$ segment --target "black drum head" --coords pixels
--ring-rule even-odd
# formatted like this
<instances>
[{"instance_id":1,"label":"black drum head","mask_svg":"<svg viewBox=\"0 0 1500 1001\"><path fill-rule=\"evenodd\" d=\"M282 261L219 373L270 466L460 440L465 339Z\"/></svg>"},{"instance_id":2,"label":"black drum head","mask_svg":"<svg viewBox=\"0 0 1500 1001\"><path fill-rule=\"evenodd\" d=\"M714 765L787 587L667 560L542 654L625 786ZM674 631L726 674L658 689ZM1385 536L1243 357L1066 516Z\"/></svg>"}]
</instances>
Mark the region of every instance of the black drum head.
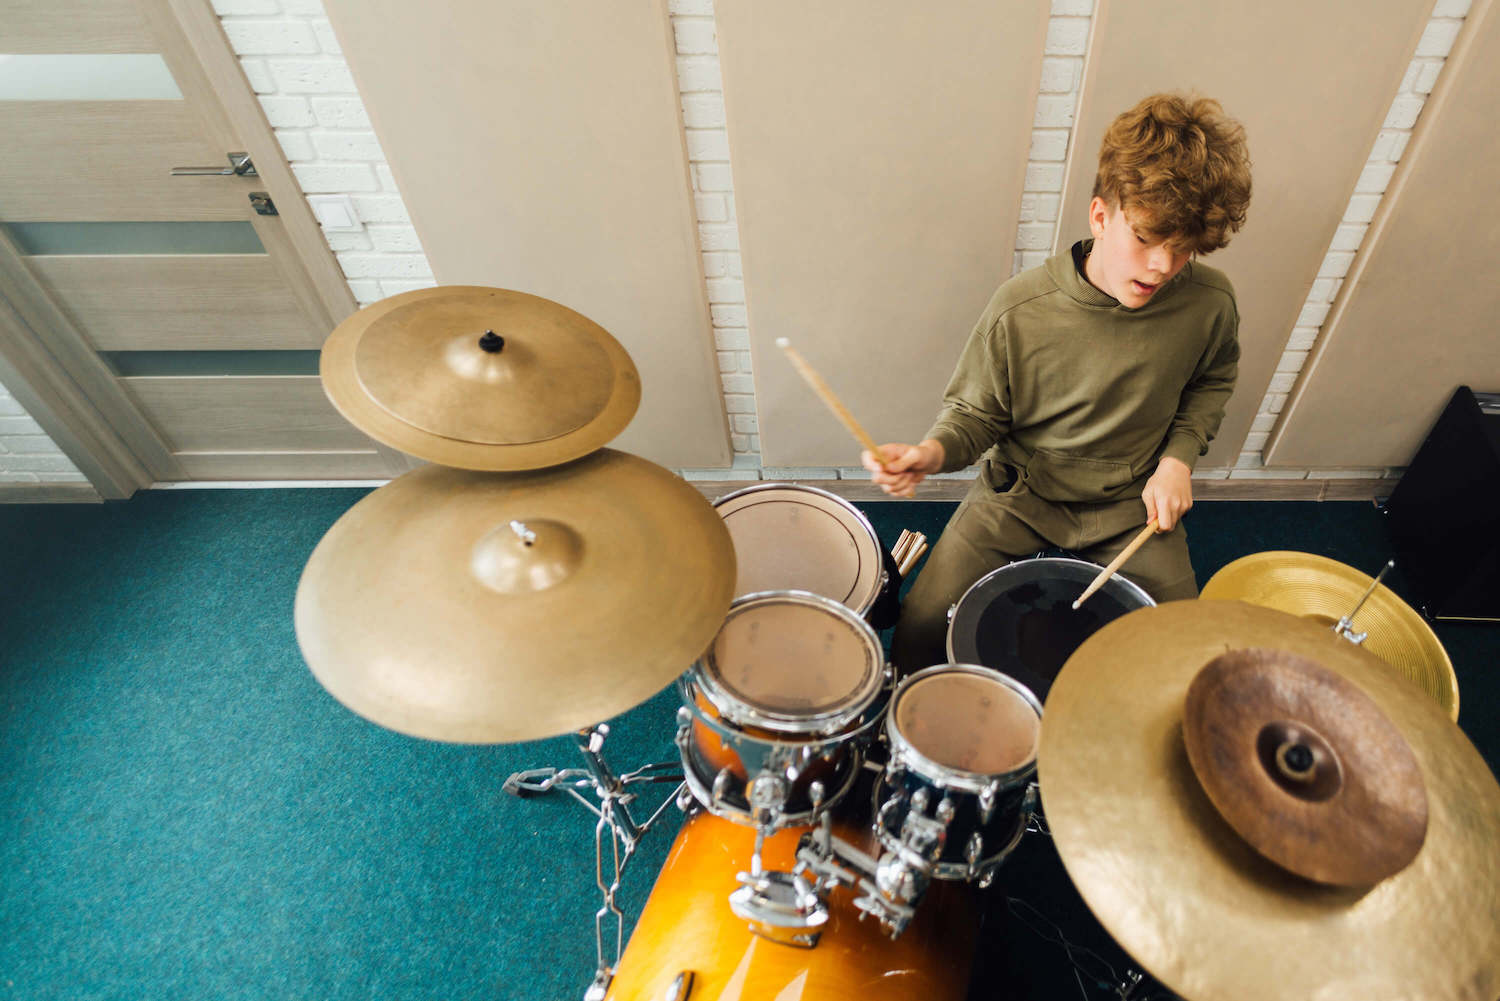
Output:
<instances>
[{"instance_id":1,"label":"black drum head","mask_svg":"<svg viewBox=\"0 0 1500 1001\"><path fill-rule=\"evenodd\" d=\"M959 601L949 626L948 647L950 661L991 667L1023 683L1043 702L1062 665L1087 638L1108 623L1136 609L1154 605L1154 601L1136 585L1116 575L1076 610L1071 607L1102 568L1093 564L1075 559L1039 558L1009 564L980 579Z\"/></svg>"}]
</instances>

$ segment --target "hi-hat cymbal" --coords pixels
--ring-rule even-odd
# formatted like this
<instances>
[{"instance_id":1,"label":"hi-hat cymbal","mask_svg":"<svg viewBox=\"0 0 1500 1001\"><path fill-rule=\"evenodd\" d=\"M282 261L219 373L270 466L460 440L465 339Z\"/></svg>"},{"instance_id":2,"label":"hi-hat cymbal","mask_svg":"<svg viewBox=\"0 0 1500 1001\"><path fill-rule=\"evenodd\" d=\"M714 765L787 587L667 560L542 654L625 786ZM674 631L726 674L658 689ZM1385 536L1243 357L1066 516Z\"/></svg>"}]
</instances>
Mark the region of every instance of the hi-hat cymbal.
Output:
<instances>
[{"instance_id":1,"label":"hi-hat cymbal","mask_svg":"<svg viewBox=\"0 0 1500 1001\"><path fill-rule=\"evenodd\" d=\"M1232 601L1179 601L1136 611L1105 626L1082 644L1061 670L1046 704L1038 763L1042 800L1057 849L1076 887L1109 933L1161 982L1189 1001L1262 1001L1266 998L1473 999L1500 997L1500 786L1472 744L1438 706L1369 654L1317 623L1271 609ZM1370 889L1327 887L1292 874L1262 856L1224 821L1194 775L1183 740L1184 702L1190 683L1204 665L1230 650L1265 646L1312 660L1355 684L1395 726L1415 756L1427 792L1428 824L1425 842L1410 865Z\"/></svg>"},{"instance_id":2,"label":"hi-hat cymbal","mask_svg":"<svg viewBox=\"0 0 1500 1001\"><path fill-rule=\"evenodd\" d=\"M515 291L477 286L443 286L395 295L364 308L339 324L324 344L320 369L325 391L338 410L359 429L393 448L442 465L481 470L534 469L566 462L603 446L627 425L639 406L641 390L637 369L619 342L594 321L551 300Z\"/></svg>"},{"instance_id":3,"label":"hi-hat cymbal","mask_svg":"<svg viewBox=\"0 0 1500 1001\"><path fill-rule=\"evenodd\" d=\"M1202 669L1189 685L1184 710L1184 739L1191 766L1214 805L1238 833L1265 856L1299 875L1331 885L1368 887L1407 866L1422 847L1428 819L1425 787L1415 758L1401 734L1367 695L1349 680L1307 658L1270 648L1250 648L1222 653Z\"/></svg>"},{"instance_id":4,"label":"hi-hat cymbal","mask_svg":"<svg viewBox=\"0 0 1500 1001\"><path fill-rule=\"evenodd\" d=\"M1373 582L1373 578L1350 566L1322 556L1297 551L1269 551L1246 556L1224 566L1203 585L1200 598L1240 600L1310 618L1331 627L1351 611ZM1378 585L1353 620L1353 629L1369 634L1362 645L1418 685L1440 703L1454 721L1458 719L1459 691L1451 661L1436 635L1418 613L1382 584Z\"/></svg>"},{"instance_id":5,"label":"hi-hat cymbal","mask_svg":"<svg viewBox=\"0 0 1500 1001\"><path fill-rule=\"evenodd\" d=\"M518 473L481 473L431 465L407 474L368 495L342 516L314 550L299 584L295 608L296 632L304 657L323 687L352 710L389 729L435 740L482 743L539 739L592 725L641 703L686 669L710 643L729 609L736 575L733 545L721 518L699 492L660 466L625 453L604 449L564 466Z\"/></svg>"}]
</instances>

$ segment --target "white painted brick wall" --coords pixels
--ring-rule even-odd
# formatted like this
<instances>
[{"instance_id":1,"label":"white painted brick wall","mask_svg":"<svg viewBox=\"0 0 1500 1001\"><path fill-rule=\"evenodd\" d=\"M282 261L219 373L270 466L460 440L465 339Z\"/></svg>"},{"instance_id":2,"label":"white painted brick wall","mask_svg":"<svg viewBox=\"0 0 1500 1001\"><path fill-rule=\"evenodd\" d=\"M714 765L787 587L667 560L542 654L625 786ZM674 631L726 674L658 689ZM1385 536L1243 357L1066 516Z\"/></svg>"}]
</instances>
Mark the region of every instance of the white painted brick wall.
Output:
<instances>
[{"instance_id":1,"label":"white painted brick wall","mask_svg":"<svg viewBox=\"0 0 1500 1001\"><path fill-rule=\"evenodd\" d=\"M4 386L0 386L0 484L29 484L86 482L86 478L48 436Z\"/></svg>"},{"instance_id":2,"label":"white painted brick wall","mask_svg":"<svg viewBox=\"0 0 1500 1001\"><path fill-rule=\"evenodd\" d=\"M320 0L214 0L215 10L304 193L309 194L349 194L363 231L324 234L360 306L400 292L434 286L435 280Z\"/></svg>"},{"instance_id":3,"label":"white painted brick wall","mask_svg":"<svg viewBox=\"0 0 1500 1001\"><path fill-rule=\"evenodd\" d=\"M1468 13L1471 0L1438 0L1372 149L1297 320L1285 352L1258 408L1255 422L1230 475L1234 478L1325 478L1331 470L1267 469L1263 467L1263 448L1311 352L1315 348L1326 321L1403 154L1426 101L1432 91ZM1373 472L1388 478L1398 477L1403 470L1396 468ZM1357 470L1350 473L1372 474L1371 470Z\"/></svg>"},{"instance_id":4,"label":"white painted brick wall","mask_svg":"<svg viewBox=\"0 0 1500 1001\"><path fill-rule=\"evenodd\" d=\"M213 5L305 194L349 194L363 228L358 232L325 234L357 301L363 306L391 295L436 284L320 0L213 0ZM713 0L669 0L681 103L718 368L734 453L733 468L681 471L698 479L865 478L863 469L762 467L716 30ZM1198 470L1197 479L1396 474L1401 471L1265 470L1260 452L1317 338L1471 5L1471 0L1436 0L1433 14L1319 272L1234 468ZM1096 0L1052 0L1012 267L1015 272L1041 263L1056 241L1064 168L1073 131ZM9 394L0 387L0 482L58 482L84 479Z\"/></svg>"},{"instance_id":5,"label":"white painted brick wall","mask_svg":"<svg viewBox=\"0 0 1500 1001\"><path fill-rule=\"evenodd\" d=\"M1026 169L1012 274L1040 265L1050 254L1057 238L1065 162L1071 144L1095 0L1053 0L1045 40L1038 97L1033 120L1032 141Z\"/></svg>"}]
</instances>

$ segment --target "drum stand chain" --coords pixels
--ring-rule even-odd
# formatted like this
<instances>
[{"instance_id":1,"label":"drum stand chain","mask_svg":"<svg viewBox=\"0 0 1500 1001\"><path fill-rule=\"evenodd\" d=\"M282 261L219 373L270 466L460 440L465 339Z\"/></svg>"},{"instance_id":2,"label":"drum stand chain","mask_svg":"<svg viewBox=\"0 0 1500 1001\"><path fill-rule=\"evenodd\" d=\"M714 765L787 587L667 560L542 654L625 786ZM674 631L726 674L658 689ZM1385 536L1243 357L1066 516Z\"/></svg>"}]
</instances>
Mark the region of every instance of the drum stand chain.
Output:
<instances>
[{"instance_id":1,"label":"drum stand chain","mask_svg":"<svg viewBox=\"0 0 1500 1001\"><path fill-rule=\"evenodd\" d=\"M616 900L625 868L645 835L675 801L685 787L679 762L651 763L617 777L601 756L610 727L603 723L574 734L586 767L565 769L539 768L515 772L504 781L504 791L525 799L559 790L569 795L597 818L594 834L596 861L596 884L602 896L602 903L595 915L595 930L597 965L595 978L585 993L583 1001L603 1001L624 948L624 916ZM628 787L640 783L676 783L676 788L644 822L637 822L629 809L637 794ZM612 914L614 919L614 961L605 959L605 926ZM606 874L606 834L609 846L610 871Z\"/></svg>"}]
</instances>

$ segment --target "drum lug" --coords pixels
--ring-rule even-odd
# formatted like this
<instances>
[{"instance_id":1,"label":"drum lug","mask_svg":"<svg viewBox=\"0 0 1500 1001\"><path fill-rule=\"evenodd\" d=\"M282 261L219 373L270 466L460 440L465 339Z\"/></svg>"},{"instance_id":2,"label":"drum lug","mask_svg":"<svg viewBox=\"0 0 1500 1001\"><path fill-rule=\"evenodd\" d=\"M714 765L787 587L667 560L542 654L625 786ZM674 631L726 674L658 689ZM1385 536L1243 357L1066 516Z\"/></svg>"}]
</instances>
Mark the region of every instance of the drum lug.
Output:
<instances>
[{"instance_id":1,"label":"drum lug","mask_svg":"<svg viewBox=\"0 0 1500 1001\"><path fill-rule=\"evenodd\" d=\"M956 811L955 805L951 798L945 795L939 802L935 814L938 821L945 827L949 826L953 821Z\"/></svg>"},{"instance_id":2,"label":"drum lug","mask_svg":"<svg viewBox=\"0 0 1500 1001\"><path fill-rule=\"evenodd\" d=\"M725 803L734 781L734 776L731 768L725 767L716 774L711 791L712 800L716 803Z\"/></svg>"},{"instance_id":3,"label":"drum lug","mask_svg":"<svg viewBox=\"0 0 1500 1001\"><path fill-rule=\"evenodd\" d=\"M982 834L978 831L973 831L970 836L965 847L965 858L968 865L969 879L973 879L978 873L978 865L983 856L984 847Z\"/></svg>"},{"instance_id":4,"label":"drum lug","mask_svg":"<svg viewBox=\"0 0 1500 1001\"><path fill-rule=\"evenodd\" d=\"M695 975L692 970L682 970L673 980L663 997L663 1001L687 1001L694 985Z\"/></svg>"},{"instance_id":5,"label":"drum lug","mask_svg":"<svg viewBox=\"0 0 1500 1001\"><path fill-rule=\"evenodd\" d=\"M978 798L979 820L980 824L989 824L1001 793L1001 784L997 781L992 781L981 790Z\"/></svg>"}]
</instances>

